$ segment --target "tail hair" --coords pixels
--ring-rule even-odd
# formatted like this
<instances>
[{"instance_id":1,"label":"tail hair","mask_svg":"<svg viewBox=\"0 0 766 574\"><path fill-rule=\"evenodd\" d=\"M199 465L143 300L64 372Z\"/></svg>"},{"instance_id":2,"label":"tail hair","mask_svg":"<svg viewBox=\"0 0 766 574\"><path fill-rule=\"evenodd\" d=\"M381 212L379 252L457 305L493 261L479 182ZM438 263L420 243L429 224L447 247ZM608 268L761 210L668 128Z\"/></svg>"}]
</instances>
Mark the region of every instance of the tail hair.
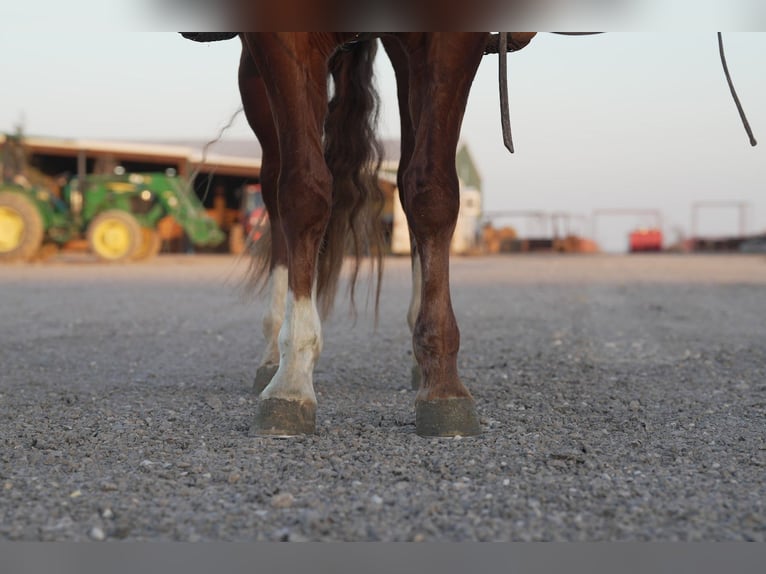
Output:
<instances>
[{"instance_id":1,"label":"tail hair","mask_svg":"<svg viewBox=\"0 0 766 574\"><path fill-rule=\"evenodd\" d=\"M328 70L333 80L333 89L324 126L324 156L333 179L331 215L320 248L317 269L317 295L320 313L325 318L332 310L346 254L351 256L351 271L348 287L351 313L356 311L356 284L364 259L370 257L370 274L375 277L375 314L377 318L382 277L385 243L381 215L385 200L377 178L383 155L383 149L376 137L379 103L373 80L374 61L377 50L377 41L373 40L353 45L350 49L339 50L331 57ZM265 288L271 261L271 232L270 228L257 242L248 244L248 251L252 254L249 288Z\"/></svg>"},{"instance_id":2,"label":"tail hair","mask_svg":"<svg viewBox=\"0 0 766 574\"><path fill-rule=\"evenodd\" d=\"M350 309L355 312L355 287L364 257L369 255L371 262L371 274L377 273L375 285L375 309L377 314L383 268L384 238L381 219L384 197L377 178L383 155L382 146L376 138L379 102L373 79L374 60L377 50L377 40L360 43L347 50L339 50L331 57L329 68L334 84L334 92L328 106L328 113L325 123L325 159L333 177L332 212L320 252L317 277L320 308L324 316L332 309L345 254L353 257L349 286Z\"/></svg>"}]
</instances>

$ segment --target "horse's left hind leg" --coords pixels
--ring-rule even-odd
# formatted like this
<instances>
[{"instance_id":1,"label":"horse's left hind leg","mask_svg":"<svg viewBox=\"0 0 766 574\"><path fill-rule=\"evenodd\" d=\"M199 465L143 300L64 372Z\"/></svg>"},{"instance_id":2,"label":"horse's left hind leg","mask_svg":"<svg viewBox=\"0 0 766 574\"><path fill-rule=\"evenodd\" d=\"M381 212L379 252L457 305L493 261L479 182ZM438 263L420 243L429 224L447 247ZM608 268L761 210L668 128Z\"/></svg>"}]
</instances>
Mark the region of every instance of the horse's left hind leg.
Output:
<instances>
[{"instance_id":1,"label":"horse's left hind leg","mask_svg":"<svg viewBox=\"0 0 766 574\"><path fill-rule=\"evenodd\" d=\"M298 36L271 34L253 34L247 36L251 51L265 80L276 124L279 128L280 172L278 182L277 212L282 216L280 230L274 229L273 234L283 232L289 255L287 259L287 289L285 315L278 337L279 367L271 380L261 393L256 412L253 431L260 435L295 435L315 433L316 398L313 386L313 369L322 347L321 327L316 301L316 269L319 247L329 220L331 205L331 176L323 155L321 135L324 117L327 109L326 64L318 58L308 60L295 57L305 47Z\"/></svg>"},{"instance_id":2,"label":"horse's left hind leg","mask_svg":"<svg viewBox=\"0 0 766 574\"><path fill-rule=\"evenodd\" d=\"M245 114L249 124L261 144L262 152L262 164L260 177L262 197L268 214L271 231L268 277L268 301L263 317L263 332L265 345L260 358L253 385L253 390L257 395L267 386L278 369L279 361L278 335L284 321L288 282L287 255L284 235L281 230L280 214L277 203L277 189L280 165L279 139L269 103L265 84L246 42L244 40L238 75L239 87Z\"/></svg>"}]
</instances>

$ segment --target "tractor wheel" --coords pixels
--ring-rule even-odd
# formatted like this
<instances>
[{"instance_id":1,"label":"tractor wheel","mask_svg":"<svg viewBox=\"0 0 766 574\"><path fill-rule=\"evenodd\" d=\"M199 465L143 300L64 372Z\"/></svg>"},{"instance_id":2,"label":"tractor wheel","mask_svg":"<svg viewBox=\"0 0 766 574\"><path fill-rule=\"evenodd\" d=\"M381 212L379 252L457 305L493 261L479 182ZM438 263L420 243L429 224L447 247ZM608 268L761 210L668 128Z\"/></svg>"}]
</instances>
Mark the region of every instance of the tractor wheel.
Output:
<instances>
[{"instance_id":1,"label":"tractor wheel","mask_svg":"<svg viewBox=\"0 0 766 574\"><path fill-rule=\"evenodd\" d=\"M118 210L109 210L98 215L89 224L87 230L87 239L90 250L100 258L107 261L120 262L132 259L142 246L142 238L141 227L133 216L126 212Z\"/></svg>"},{"instance_id":2,"label":"tractor wheel","mask_svg":"<svg viewBox=\"0 0 766 574\"><path fill-rule=\"evenodd\" d=\"M13 192L0 192L0 262L19 260L27 261L33 258L41 247L44 235L43 220L33 202L21 194Z\"/></svg>"},{"instance_id":3,"label":"tractor wheel","mask_svg":"<svg viewBox=\"0 0 766 574\"><path fill-rule=\"evenodd\" d=\"M162 246L162 242L158 232L154 229L145 228L141 227L141 245L133 256L133 260L147 260L156 256L159 252Z\"/></svg>"}]
</instances>

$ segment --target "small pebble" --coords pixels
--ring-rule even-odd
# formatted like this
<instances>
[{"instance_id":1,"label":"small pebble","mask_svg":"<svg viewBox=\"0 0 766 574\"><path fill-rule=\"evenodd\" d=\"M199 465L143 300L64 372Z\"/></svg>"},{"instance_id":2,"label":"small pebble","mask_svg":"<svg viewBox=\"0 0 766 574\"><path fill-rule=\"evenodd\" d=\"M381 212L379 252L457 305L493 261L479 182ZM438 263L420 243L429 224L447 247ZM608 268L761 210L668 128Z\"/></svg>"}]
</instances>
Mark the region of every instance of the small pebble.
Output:
<instances>
[{"instance_id":1,"label":"small pebble","mask_svg":"<svg viewBox=\"0 0 766 574\"><path fill-rule=\"evenodd\" d=\"M223 408L223 404L220 398L215 396L207 397L206 402L209 407L215 411L219 411Z\"/></svg>"},{"instance_id":2,"label":"small pebble","mask_svg":"<svg viewBox=\"0 0 766 574\"><path fill-rule=\"evenodd\" d=\"M241 478L241 475L237 472L233 472L229 475L227 480L229 484L235 484L239 482Z\"/></svg>"},{"instance_id":3,"label":"small pebble","mask_svg":"<svg viewBox=\"0 0 766 574\"><path fill-rule=\"evenodd\" d=\"M96 541L101 541L105 540L106 536L103 530L99 527L93 527L89 532L89 537Z\"/></svg>"},{"instance_id":4,"label":"small pebble","mask_svg":"<svg viewBox=\"0 0 766 574\"><path fill-rule=\"evenodd\" d=\"M275 508L289 508L294 504L295 500L292 494L288 493L281 493L274 496L271 500L271 506Z\"/></svg>"},{"instance_id":5,"label":"small pebble","mask_svg":"<svg viewBox=\"0 0 766 574\"><path fill-rule=\"evenodd\" d=\"M378 506L383 504L383 500L380 496L376 495L373 495L370 499L370 500L374 505L378 505Z\"/></svg>"}]
</instances>

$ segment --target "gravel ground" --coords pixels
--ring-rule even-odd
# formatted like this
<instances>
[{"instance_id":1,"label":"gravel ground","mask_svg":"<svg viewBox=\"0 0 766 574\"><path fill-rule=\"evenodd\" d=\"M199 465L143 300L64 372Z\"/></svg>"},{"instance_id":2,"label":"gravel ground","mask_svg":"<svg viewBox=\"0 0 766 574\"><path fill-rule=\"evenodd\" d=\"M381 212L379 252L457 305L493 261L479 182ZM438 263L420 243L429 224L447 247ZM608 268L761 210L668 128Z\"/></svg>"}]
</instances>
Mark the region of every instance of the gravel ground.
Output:
<instances>
[{"instance_id":1,"label":"gravel ground","mask_svg":"<svg viewBox=\"0 0 766 574\"><path fill-rule=\"evenodd\" d=\"M536 540L766 540L766 396L766 259L762 256L662 256L508 257L455 259L452 268L454 301L462 333L461 374L476 397L485 433L473 439L423 439L414 434L413 392L409 390L411 351L405 316L409 290L408 261L388 259L378 329L363 308L355 324L342 308L325 325L325 347L315 378L319 403L317 436L289 439L254 438L247 435L255 399L249 391L259 347L261 302L246 302L237 289L246 265L230 257L166 257L144 264L112 267L72 256L41 264L0 267L0 539L76 541L97 540L390 540L411 541Z\"/></svg>"}]
</instances>

